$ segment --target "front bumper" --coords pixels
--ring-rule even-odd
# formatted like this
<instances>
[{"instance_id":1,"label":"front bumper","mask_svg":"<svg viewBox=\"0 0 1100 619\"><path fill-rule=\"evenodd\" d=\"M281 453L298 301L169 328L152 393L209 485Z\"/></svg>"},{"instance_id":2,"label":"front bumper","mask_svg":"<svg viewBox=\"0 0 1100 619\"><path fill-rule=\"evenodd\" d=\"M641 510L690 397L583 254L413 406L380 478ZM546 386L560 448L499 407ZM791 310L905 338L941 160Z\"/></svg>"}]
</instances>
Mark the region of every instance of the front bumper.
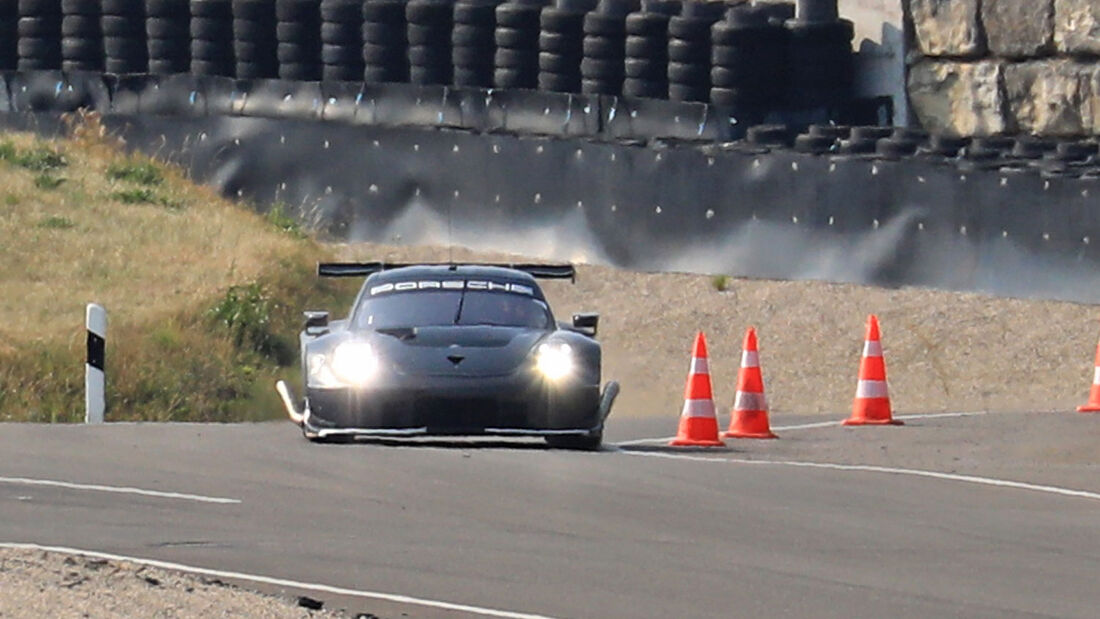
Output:
<instances>
[{"instance_id":1,"label":"front bumper","mask_svg":"<svg viewBox=\"0 0 1100 619\"><path fill-rule=\"evenodd\" d=\"M601 430L604 416L601 411L599 386L573 383L551 384L539 378L509 376L484 378L434 377L412 384L370 387L362 389L343 388L331 389L308 388L301 424L306 431L319 435L346 434L385 436L430 435L582 435Z\"/></svg>"}]
</instances>

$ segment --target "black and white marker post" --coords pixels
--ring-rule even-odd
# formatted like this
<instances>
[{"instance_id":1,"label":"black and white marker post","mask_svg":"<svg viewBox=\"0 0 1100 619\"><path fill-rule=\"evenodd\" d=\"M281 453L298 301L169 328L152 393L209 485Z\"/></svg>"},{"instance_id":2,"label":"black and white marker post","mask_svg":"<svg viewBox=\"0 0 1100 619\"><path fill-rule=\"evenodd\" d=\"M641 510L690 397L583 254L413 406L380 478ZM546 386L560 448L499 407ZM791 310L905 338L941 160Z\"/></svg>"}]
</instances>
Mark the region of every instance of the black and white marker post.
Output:
<instances>
[{"instance_id":1,"label":"black and white marker post","mask_svg":"<svg viewBox=\"0 0 1100 619\"><path fill-rule=\"evenodd\" d=\"M86 393L86 404L85 423L103 423L105 408L105 341L107 326L107 315L105 310L102 306L95 304L88 304L86 310L87 348L86 375L85 379Z\"/></svg>"}]
</instances>

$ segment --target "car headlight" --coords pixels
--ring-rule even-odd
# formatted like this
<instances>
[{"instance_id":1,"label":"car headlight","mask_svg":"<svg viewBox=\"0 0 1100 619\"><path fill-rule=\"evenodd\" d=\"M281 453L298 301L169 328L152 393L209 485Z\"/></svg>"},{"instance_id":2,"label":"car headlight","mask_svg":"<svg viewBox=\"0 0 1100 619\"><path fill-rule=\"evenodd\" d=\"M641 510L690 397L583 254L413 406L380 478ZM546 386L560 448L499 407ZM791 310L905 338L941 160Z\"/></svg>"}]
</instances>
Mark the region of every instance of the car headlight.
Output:
<instances>
[{"instance_id":1,"label":"car headlight","mask_svg":"<svg viewBox=\"0 0 1100 619\"><path fill-rule=\"evenodd\" d=\"M536 367L543 376L552 381L557 381L569 375L573 372L575 364L572 348L567 344L563 343L542 343L536 350Z\"/></svg>"},{"instance_id":2,"label":"car headlight","mask_svg":"<svg viewBox=\"0 0 1100 619\"><path fill-rule=\"evenodd\" d=\"M350 341L337 345L330 355L316 354L308 358L310 383L314 386L325 388L332 388L349 386L358 387L364 385L375 375L378 365L377 357L368 342Z\"/></svg>"}]
</instances>

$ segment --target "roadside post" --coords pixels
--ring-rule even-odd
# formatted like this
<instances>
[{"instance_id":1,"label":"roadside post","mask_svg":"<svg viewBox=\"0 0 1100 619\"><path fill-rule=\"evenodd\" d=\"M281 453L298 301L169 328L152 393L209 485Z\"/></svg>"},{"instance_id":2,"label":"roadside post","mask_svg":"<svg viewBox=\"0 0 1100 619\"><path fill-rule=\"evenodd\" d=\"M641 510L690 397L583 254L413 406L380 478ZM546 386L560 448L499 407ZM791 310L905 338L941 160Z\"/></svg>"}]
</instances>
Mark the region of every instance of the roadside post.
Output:
<instances>
[{"instance_id":1,"label":"roadside post","mask_svg":"<svg viewBox=\"0 0 1100 619\"><path fill-rule=\"evenodd\" d=\"M86 400L85 423L104 423L105 401L105 341L107 326L107 315L105 310L101 305L90 303L86 308L87 350L85 381Z\"/></svg>"}]
</instances>

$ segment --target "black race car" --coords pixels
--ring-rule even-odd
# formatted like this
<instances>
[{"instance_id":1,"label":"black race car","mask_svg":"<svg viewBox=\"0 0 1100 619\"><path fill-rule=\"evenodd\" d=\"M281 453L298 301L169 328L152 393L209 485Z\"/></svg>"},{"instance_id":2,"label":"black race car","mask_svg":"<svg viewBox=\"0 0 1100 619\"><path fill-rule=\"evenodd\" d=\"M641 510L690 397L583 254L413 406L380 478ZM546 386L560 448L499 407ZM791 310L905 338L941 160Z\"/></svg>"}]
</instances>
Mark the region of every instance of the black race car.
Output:
<instances>
[{"instance_id":1,"label":"black race car","mask_svg":"<svg viewBox=\"0 0 1100 619\"><path fill-rule=\"evenodd\" d=\"M572 265L492 265L348 263L323 263L318 268L319 276L367 276L347 319L330 321L327 311L307 311L300 339L305 398L298 404L283 380L275 385L290 417L312 441L348 440L358 436L475 435L542 436L551 446L578 449L597 449L602 441L604 423L620 387L613 381L601 388L601 348L596 339L598 314L575 314L569 324L558 324L535 278L575 279Z\"/></svg>"}]
</instances>

